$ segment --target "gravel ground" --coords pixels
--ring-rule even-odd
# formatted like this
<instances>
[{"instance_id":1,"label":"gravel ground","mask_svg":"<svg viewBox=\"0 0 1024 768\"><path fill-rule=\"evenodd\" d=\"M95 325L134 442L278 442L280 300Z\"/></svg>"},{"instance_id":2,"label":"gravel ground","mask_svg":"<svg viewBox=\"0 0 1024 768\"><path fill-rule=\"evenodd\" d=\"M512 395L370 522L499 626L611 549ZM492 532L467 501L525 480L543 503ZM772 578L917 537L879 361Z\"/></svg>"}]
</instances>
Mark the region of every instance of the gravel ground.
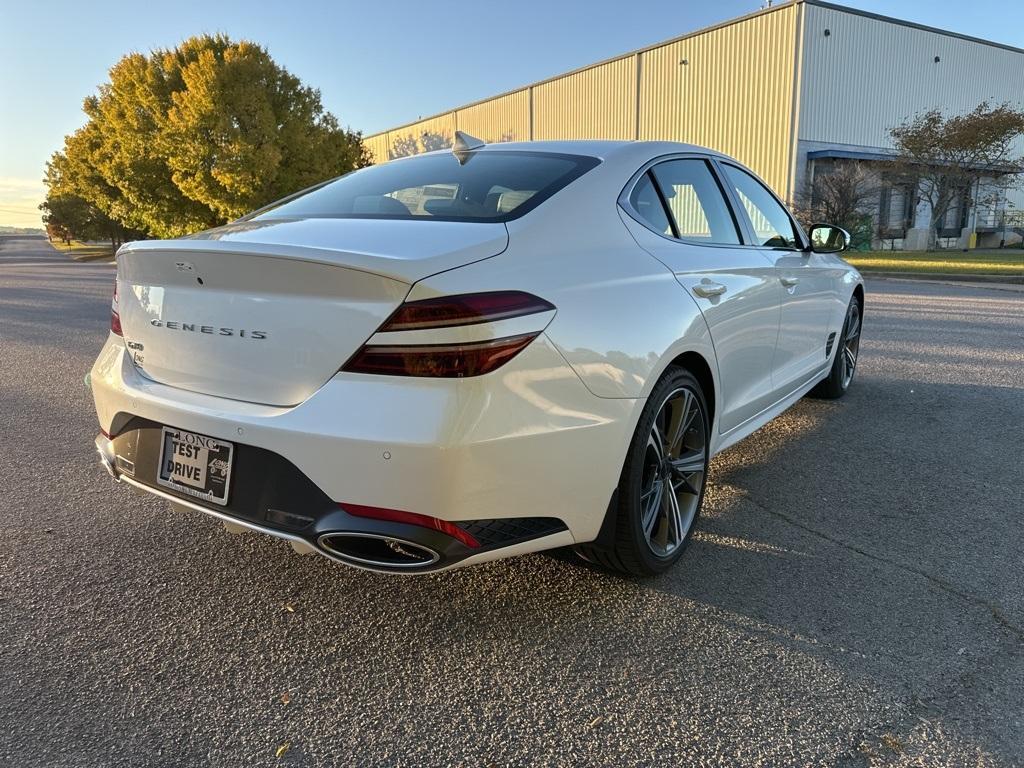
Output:
<instances>
[{"instance_id":1,"label":"gravel ground","mask_svg":"<svg viewBox=\"0 0 1024 768\"><path fill-rule=\"evenodd\" d=\"M111 483L93 457L96 422L82 380L105 336L113 271L109 265L71 264L41 240L0 238L0 666L0 764L16 766L359 766L672 765L1007 766L1024 764L1024 483L1024 294L999 289L869 280L861 365L853 389L842 402L806 401L714 461L704 516L683 562L663 578L640 580L607 574L558 552L415 579L376 576L301 556L266 536L229 536L210 518L172 513L163 504Z\"/></svg>"}]
</instances>

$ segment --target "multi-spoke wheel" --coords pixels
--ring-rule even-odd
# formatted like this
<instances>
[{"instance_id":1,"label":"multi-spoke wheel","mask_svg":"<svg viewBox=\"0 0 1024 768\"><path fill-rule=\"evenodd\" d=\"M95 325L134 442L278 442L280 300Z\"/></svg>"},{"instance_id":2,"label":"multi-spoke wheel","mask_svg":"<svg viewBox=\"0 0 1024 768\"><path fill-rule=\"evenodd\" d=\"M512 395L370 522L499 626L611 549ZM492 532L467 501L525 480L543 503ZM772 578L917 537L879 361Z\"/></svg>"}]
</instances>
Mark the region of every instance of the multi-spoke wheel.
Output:
<instances>
[{"instance_id":1,"label":"multi-spoke wheel","mask_svg":"<svg viewBox=\"0 0 1024 768\"><path fill-rule=\"evenodd\" d=\"M847 391L853 379L857 364L862 325L862 308L857 296L853 296L849 304L842 330L836 341L838 348L835 353L833 364L828 376L819 383L811 392L813 396L831 399L839 398Z\"/></svg>"},{"instance_id":2,"label":"multi-spoke wheel","mask_svg":"<svg viewBox=\"0 0 1024 768\"><path fill-rule=\"evenodd\" d=\"M707 437L701 407L695 394L685 387L680 387L666 397L648 436L640 494L642 530L652 552L661 557L670 557L683 542L690 531L700 499L707 460Z\"/></svg>"},{"instance_id":3,"label":"multi-spoke wheel","mask_svg":"<svg viewBox=\"0 0 1024 768\"><path fill-rule=\"evenodd\" d=\"M861 324L859 303L855 300L850 303L843 331L842 366L842 383L844 391L852 381L856 366L859 348Z\"/></svg>"},{"instance_id":4,"label":"multi-spoke wheel","mask_svg":"<svg viewBox=\"0 0 1024 768\"><path fill-rule=\"evenodd\" d=\"M583 546L578 551L587 559L633 574L653 574L662 572L679 558L688 540L701 505L708 468L710 424L706 402L699 382L687 371L672 367L655 388L648 401L631 444L618 489L617 503L608 513L616 515L614 540L602 546Z\"/></svg>"}]
</instances>

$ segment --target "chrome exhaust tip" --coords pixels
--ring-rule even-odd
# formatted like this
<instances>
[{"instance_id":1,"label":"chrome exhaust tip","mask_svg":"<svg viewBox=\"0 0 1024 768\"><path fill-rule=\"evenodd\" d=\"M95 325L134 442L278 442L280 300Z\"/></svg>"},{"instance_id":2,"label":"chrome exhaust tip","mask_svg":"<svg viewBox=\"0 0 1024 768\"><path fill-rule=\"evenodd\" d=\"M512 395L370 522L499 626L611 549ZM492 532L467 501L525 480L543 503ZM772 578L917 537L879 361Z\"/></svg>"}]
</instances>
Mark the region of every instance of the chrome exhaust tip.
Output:
<instances>
[{"instance_id":1,"label":"chrome exhaust tip","mask_svg":"<svg viewBox=\"0 0 1024 768\"><path fill-rule=\"evenodd\" d=\"M440 561L440 554L434 550L421 544L392 536L378 534L355 532L330 532L321 535L317 540L317 544L323 552L332 558L348 564L367 569L392 572L426 568Z\"/></svg>"}]
</instances>

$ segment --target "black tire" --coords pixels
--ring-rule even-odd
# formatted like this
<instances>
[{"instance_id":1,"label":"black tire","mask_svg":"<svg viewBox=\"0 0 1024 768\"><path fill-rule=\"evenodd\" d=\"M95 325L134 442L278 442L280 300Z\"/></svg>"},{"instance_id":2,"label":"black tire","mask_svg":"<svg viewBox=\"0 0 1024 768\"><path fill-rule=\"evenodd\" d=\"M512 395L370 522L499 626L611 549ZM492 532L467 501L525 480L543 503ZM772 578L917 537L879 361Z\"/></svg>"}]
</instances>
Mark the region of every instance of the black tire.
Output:
<instances>
[{"instance_id":1,"label":"black tire","mask_svg":"<svg viewBox=\"0 0 1024 768\"><path fill-rule=\"evenodd\" d=\"M663 573L681 557L690 539L702 505L708 472L710 427L705 396L698 380L685 369L671 366L654 388L643 411L628 450L615 499L607 514L615 515L615 526L609 541L576 547L576 552L586 560L627 574L647 576ZM673 444L665 437L678 432L678 441ZM656 435L661 435L662 451L654 445ZM670 489L676 501L666 495L666 488Z\"/></svg>"},{"instance_id":2,"label":"black tire","mask_svg":"<svg viewBox=\"0 0 1024 768\"><path fill-rule=\"evenodd\" d=\"M863 310L858 298L855 294L851 299L844 321L842 331L836 339L833 363L828 376L818 383L809 393L813 397L824 399L837 399L843 396L849 388L856 370L863 316Z\"/></svg>"}]
</instances>

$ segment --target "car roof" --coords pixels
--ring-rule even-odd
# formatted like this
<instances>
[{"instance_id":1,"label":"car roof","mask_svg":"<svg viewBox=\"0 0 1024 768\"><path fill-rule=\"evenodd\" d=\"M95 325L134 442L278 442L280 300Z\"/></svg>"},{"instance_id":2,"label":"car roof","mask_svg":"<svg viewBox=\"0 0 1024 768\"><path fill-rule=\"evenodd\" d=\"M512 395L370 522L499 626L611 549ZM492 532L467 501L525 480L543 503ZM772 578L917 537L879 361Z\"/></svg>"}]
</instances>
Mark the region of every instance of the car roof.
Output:
<instances>
[{"instance_id":1,"label":"car roof","mask_svg":"<svg viewBox=\"0 0 1024 768\"><path fill-rule=\"evenodd\" d=\"M644 155L655 157L666 154L692 152L726 157L717 151L701 146L679 142L659 141L604 140L547 140L543 141L499 142L484 145L472 151L505 151L544 152L590 156L605 158L625 154L633 156ZM424 154L438 154L451 153L451 149L447 148Z\"/></svg>"}]
</instances>

